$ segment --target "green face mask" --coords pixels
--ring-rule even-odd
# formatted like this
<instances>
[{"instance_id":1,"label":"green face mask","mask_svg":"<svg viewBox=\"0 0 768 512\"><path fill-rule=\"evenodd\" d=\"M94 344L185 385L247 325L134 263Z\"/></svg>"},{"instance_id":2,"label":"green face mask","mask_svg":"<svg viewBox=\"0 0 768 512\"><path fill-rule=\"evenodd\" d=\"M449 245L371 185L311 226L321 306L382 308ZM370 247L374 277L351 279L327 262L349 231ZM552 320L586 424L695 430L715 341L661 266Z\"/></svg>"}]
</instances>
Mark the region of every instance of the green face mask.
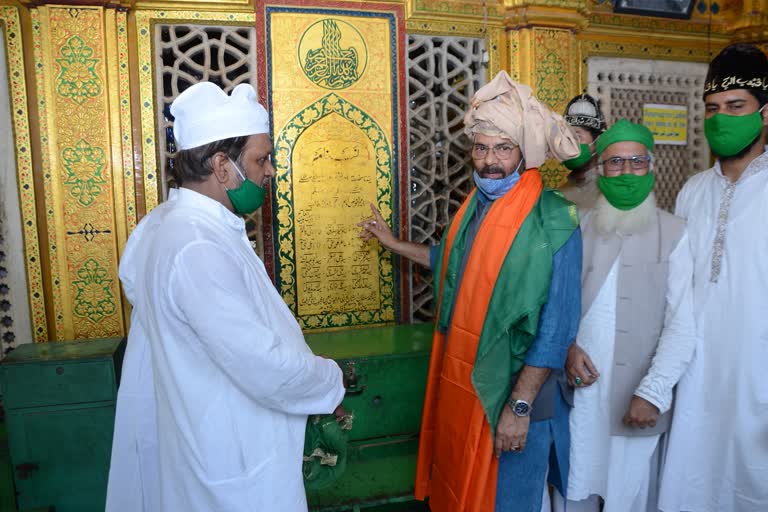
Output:
<instances>
[{"instance_id":1,"label":"green face mask","mask_svg":"<svg viewBox=\"0 0 768 512\"><path fill-rule=\"evenodd\" d=\"M261 207L265 200L266 190L245 177L237 164L230 160L240 176L243 180L239 187L235 189L225 191L233 206L235 213L242 215L249 215Z\"/></svg>"},{"instance_id":2,"label":"green face mask","mask_svg":"<svg viewBox=\"0 0 768 512\"><path fill-rule=\"evenodd\" d=\"M654 184L654 174L649 171L646 175L640 176L632 174L625 174L615 177L598 176L598 187L610 204L616 208L622 210L630 210L641 204L649 196Z\"/></svg>"},{"instance_id":3,"label":"green face mask","mask_svg":"<svg viewBox=\"0 0 768 512\"><path fill-rule=\"evenodd\" d=\"M581 151L579 156L562 162L570 170L576 170L581 168L589 162L593 155L589 144L585 144L581 143L580 146Z\"/></svg>"},{"instance_id":4,"label":"green face mask","mask_svg":"<svg viewBox=\"0 0 768 512\"><path fill-rule=\"evenodd\" d=\"M720 157L728 157L736 155L750 145L761 133L763 126L761 111L747 115L735 116L718 113L704 121L704 129L706 137L714 154Z\"/></svg>"}]
</instances>

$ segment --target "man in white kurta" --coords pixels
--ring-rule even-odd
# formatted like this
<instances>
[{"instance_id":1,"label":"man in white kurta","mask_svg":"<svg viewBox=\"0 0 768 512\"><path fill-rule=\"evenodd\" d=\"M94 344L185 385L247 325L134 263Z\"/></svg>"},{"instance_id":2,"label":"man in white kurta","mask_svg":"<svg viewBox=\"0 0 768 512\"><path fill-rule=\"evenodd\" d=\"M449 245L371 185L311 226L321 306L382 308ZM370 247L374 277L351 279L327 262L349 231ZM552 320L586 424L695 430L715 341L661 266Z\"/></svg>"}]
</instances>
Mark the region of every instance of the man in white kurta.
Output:
<instances>
[{"instance_id":1,"label":"man in white kurta","mask_svg":"<svg viewBox=\"0 0 768 512\"><path fill-rule=\"evenodd\" d=\"M768 154L764 150L768 110L762 108L768 101L768 61L759 49L748 45L735 45L723 50L711 63L704 94L706 111L705 134L718 160L713 168L692 177L684 186L677 199L676 213L687 220L694 261L693 287L695 316L699 338L694 359L678 386L677 403L663 476L659 506L665 512L755 512L768 510L768 380L765 373L768 360Z\"/></svg>"},{"instance_id":2,"label":"man in white kurta","mask_svg":"<svg viewBox=\"0 0 768 512\"><path fill-rule=\"evenodd\" d=\"M692 256L683 221L656 207L653 193L652 134L646 127L620 120L597 140L600 194L595 209L584 214L581 224L584 240L584 270L582 274L582 304L584 312L575 344L570 349L566 369L571 384L575 386L574 405L570 418L571 444L566 509L559 498L555 502L557 511L596 512L600 510L598 496L604 499L604 512L656 512L656 487L658 480L658 452L660 440L668 426L674 387L690 362L695 344L695 330L692 307Z\"/></svg>"},{"instance_id":3,"label":"man in white kurta","mask_svg":"<svg viewBox=\"0 0 768 512\"><path fill-rule=\"evenodd\" d=\"M120 277L133 310L118 402L106 510L132 512L256 511L306 512L307 508L301 469L307 414L334 412L344 395L341 370L334 361L311 354L300 329L248 241L242 216L261 206L264 180L273 175L267 115L250 85L240 85L228 96L214 84L205 82L190 87L173 102L174 130L179 151L174 169L180 188L142 221L130 237L120 267Z\"/></svg>"}]
</instances>

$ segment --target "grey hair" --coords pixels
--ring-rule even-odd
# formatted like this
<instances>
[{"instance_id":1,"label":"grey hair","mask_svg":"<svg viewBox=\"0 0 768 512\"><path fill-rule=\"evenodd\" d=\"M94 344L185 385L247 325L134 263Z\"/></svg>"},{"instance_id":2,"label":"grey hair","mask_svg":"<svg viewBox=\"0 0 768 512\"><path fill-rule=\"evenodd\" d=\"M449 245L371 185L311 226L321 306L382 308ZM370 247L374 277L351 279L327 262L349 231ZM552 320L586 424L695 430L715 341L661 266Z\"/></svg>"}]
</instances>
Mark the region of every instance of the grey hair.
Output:
<instances>
[{"instance_id":1,"label":"grey hair","mask_svg":"<svg viewBox=\"0 0 768 512\"><path fill-rule=\"evenodd\" d=\"M172 155L172 174L176 186L180 186L187 182L203 182L213 172L212 159L217 153L221 152L241 166L242 154L250 136L240 136L216 141L194 148L178 151Z\"/></svg>"}]
</instances>

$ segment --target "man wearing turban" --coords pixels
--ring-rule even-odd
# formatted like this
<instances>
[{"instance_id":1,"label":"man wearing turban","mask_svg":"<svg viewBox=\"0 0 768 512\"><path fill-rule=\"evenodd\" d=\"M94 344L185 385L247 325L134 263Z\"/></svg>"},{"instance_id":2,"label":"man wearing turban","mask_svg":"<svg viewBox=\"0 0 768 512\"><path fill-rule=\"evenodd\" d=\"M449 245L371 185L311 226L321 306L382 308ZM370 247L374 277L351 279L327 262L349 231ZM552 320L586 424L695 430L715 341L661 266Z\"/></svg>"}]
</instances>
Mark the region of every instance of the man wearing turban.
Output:
<instances>
[{"instance_id":1,"label":"man wearing turban","mask_svg":"<svg viewBox=\"0 0 768 512\"><path fill-rule=\"evenodd\" d=\"M597 100L587 94L582 94L573 98L565 109L565 119L579 139L580 145L580 154L575 158L566 160L562 163L571 171L567 178L567 182L560 190L569 201L574 202L581 211L592 209L599 195L596 182L597 178L597 161L595 147L596 139L606 130L606 122Z\"/></svg>"},{"instance_id":2,"label":"man wearing turban","mask_svg":"<svg viewBox=\"0 0 768 512\"><path fill-rule=\"evenodd\" d=\"M548 155L561 159L574 158L579 152L578 142L563 119L534 98L529 87L514 82L503 71L473 96L464 120L466 133L472 138L475 189L457 212L439 245L430 247L396 239L374 207L374 217L361 223L364 238L376 237L385 248L431 268L434 272L437 316L421 431L415 494L420 500L429 497L430 508L436 512L540 512L543 496L548 500L546 477L563 491L568 471L568 406L560 391L566 387L563 369L567 350L576 333L580 312L581 239L575 208L557 192L544 189L538 169Z\"/></svg>"},{"instance_id":3,"label":"man wearing turban","mask_svg":"<svg viewBox=\"0 0 768 512\"><path fill-rule=\"evenodd\" d=\"M654 199L653 135L647 127L621 119L597 139L599 195L595 208L584 215L581 221L585 265L582 274L582 317L576 342L569 350L566 368L569 382L575 389L570 421L571 441L567 507L555 506L556 512L596 512L600 510L599 497L604 499L604 512L644 512L657 510L656 493L660 463L660 439L669 428L674 388L692 358L695 345L692 286L693 261L684 221L658 208Z\"/></svg>"},{"instance_id":4,"label":"man wearing turban","mask_svg":"<svg viewBox=\"0 0 768 512\"><path fill-rule=\"evenodd\" d=\"M308 414L332 413L344 396L341 370L334 361L314 355L305 342L299 326L274 286L248 241L242 216L254 212L264 202L264 184L273 174L268 117L250 84L237 85L229 95L211 82L201 82L182 92L171 105L178 148L173 169L178 189L141 221L129 238L120 266L120 278L133 310L118 397L106 510L110 512L250 512L254 511L307 512L302 473L304 438Z\"/></svg>"},{"instance_id":5,"label":"man wearing turban","mask_svg":"<svg viewBox=\"0 0 768 512\"><path fill-rule=\"evenodd\" d=\"M694 258L693 288L698 340L694 360L679 385L660 497L660 508L666 512L740 512L768 510L768 380L764 377L768 355L768 154L765 150L768 119L768 60L761 50L752 45L736 44L723 49L710 64L704 88L705 117L704 133L717 160L713 167L690 178L678 195L675 213L686 219Z\"/></svg>"}]
</instances>

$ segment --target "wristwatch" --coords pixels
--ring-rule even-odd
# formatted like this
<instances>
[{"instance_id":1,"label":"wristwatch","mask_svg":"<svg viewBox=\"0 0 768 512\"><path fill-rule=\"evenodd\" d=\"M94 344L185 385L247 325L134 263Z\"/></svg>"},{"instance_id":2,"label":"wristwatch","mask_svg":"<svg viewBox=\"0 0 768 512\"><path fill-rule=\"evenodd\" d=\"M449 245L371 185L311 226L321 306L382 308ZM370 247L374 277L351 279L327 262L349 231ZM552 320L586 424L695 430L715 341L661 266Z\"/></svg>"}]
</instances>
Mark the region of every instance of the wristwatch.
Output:
<instances>
[{"instance_id":1,"label":"wristwatch","mask_svg":"<svg viewBox=\"0 0 768 512\"><path fill-rule=\"evenodd\" d=\"M529 403L523 400L514 400L510 398L507 401L507 403L510 407L515 415L519 417L525 417L529 416L531 411L531 407Z\"/></svg>"}]
</instances>

